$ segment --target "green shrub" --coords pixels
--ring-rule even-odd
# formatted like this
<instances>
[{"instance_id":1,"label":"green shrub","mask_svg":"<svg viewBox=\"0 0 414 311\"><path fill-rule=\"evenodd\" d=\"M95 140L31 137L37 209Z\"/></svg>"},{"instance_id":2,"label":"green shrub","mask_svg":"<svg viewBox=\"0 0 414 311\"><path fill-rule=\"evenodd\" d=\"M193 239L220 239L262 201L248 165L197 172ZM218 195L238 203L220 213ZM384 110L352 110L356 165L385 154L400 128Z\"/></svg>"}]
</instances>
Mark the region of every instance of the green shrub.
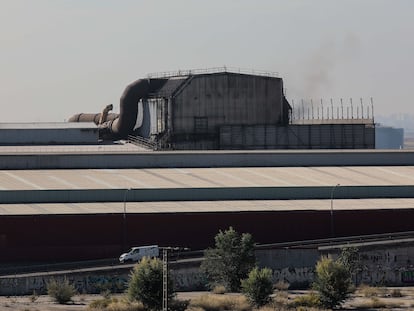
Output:
<instances>
[{"instance_id":1,"label":"green shrub","mask_svg":"<svg viewBox=\"0 0 414 311\"><path fill-rule=\"evenodd\" d=\"M362 270L362 266L359 251L360 250L356 247L343 247L339 256L337 260L339 262L345 266L349 272L351 277L351 281L353 278L356 286L358 279L358 275Z\"/></svg>"},{"instance_id":2,"label":"green shrub","mask_svg":"<svg viewBox=\"0 0 414 311\"><path fill-rule=\"evenodd\" d=\"M162 261L157 258L149 259L151 258L144 257L139 263L135 265L129 280L127 293L130 300L141 301L146 308L153 310L160 310L162 306L163 294L163 268ZM173 296L173 286L172 279L168 276L168 299L170 300Z\"/></svg>"},{"instance_id":3,"label":"green shrub","mask_svg":"<svg viewBox=\"0 0 414 311\"><path fill-rule=\"evenodd\" d=\"M213 287L218 284L223 285L230 291L240 291L241 279L246 278L248 274L255 265L256 261L254 250L254 242L252 236L247 233L240 234L231 227L227 230L221 231L215 236L215 248L206 250L204 255L205 259L202 263L201 268L207 276L211 287Z\"/></svg>"},{"instance_id":4,"label":"green shrub","mask_svg":"<svg viewBox=\"0 0 414 311\"><path fill-rule=\"evenodd\" d=\"M52 297L54 300L60 304L64 304L70 301L75 294L76 296L76 290L73 285L69 283L69 282L66 278L62 281L58 281L54 279L50 280L47 284L47 291L48 295Z\"/></svg>"},{"instance_id":5,"label":"green shrub","mask_svg":"<svg viewBox=\"0 0 414 311\"><path fill-rule=\"evenodd\" d=\"M249 274L247 279L242 280L242 291L247 297L250 302L256 306L262 306L268 303L271 299L270 295L273 293L272 275L272 271L268 268L260 269L256 266Z\"/></svg>"},{"instance_id":6,"label":"green shrub","mask_svg":"<svg viewBox=\"0 0 414 311\"><path fill-rule=\"evenodd\" d=\"M322 306L328 308L334 308L340 305L349 295L349 290L351 283L350 272L341 262L335 261L328 257L324 257L317 262L316 269L316 276L313 284L313 288L318 291L320 301Z\"/></svg>"}]
</instances>

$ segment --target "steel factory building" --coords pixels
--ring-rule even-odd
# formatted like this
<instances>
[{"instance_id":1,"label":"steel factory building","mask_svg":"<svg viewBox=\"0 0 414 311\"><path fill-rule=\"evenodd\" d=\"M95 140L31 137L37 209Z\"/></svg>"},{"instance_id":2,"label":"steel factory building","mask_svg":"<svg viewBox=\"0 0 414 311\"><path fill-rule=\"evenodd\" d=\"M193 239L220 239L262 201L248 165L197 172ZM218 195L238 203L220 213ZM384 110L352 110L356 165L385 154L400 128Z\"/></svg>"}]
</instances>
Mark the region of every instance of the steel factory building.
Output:
<instances>
[{"instance_id":1,"label":"steel factory building","mask_svg":"<svg viewBox=\"0 0 414 311\"><path fill-rule=\"evenodd\" d=\"M105 107L102 113L90 114L81 113L70 117L69 122L93 122L99 127L101 139L110 140L129 137L162 150L175 150L284 149L358 149L375 147L375 130L372 109L370 114L362 105L347 113L344 112L344 107L335 111L333 105L317 107L314 114L312 105L306 106L307 114L303 105L295 111L288 102L284 94L283 80L275 74L264 72L246 72L239 70L230 71L226 68L171 72L150 75L147 79L136 80L127 87L121 97L119 114L111 114L112 104Z\"/></svg>"},{"instance_id":2,"label":"steel factory building","mask_svg":"<svg viewBox=\"0 0 414 311\"><path fill-rule=\"evenodd\" d=\"M74 260L115 257L128 247L155 244L166 246L184 246L196 250L213 245L215 233L230 226L241 232L250 232L259 244L391 232L413 231L414 203L414 153L409 151L340 150L290 151L177 151L166 152L143 151L134 145L129 144L124 146L100 146L0 147L0 262Z\"/></svg>"},{"instance_id":3,"label":"steel factory building","mask_svg":"<svg viewBox=\"0 0 414 311\"><path fill-rule=\"evenodd\" d=\"M250 232L259 244L393 232L414 231L414 152L403 150L375 150L375 129L373 115L361 106L359 113L342 113L344 107L295 107L286 100L282 79L269 73L250 73L225 70L191 71L153 75L130 84L121 96L119 114L111 113L112 104L95 114L78 113L70 118L69 123L40 125L35 123L23 125L2 124L0 130L0 177L0 262L77 260L116 257L127 248L141 245L182 246L197 250L212 246L217 231L232 226L240 232Z\"/></svg>"}]
</instances>

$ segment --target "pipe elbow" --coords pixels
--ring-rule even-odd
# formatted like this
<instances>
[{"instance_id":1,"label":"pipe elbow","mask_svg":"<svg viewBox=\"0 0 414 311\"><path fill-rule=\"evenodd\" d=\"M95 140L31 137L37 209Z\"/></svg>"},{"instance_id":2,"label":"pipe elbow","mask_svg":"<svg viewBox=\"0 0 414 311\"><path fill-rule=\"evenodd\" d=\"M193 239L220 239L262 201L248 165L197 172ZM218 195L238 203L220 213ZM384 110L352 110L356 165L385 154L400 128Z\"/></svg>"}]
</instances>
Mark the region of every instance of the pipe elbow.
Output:
<instances>
[{"instance_id":1,"label":"pipe elbow","mask_svg":"<svg viewBox=\"0 0 414 311\"><path fill-rule=\"evenodd\" d=\"M138 102L149 94L150 84L147 79L140 79L128 85L125 89L120 99L120 109L119 118L115 120L112 124L111 132L117 136L121 138L125 137L132 131L134 126L136 122L138 110Z\"/></svg>"}]
</instances>

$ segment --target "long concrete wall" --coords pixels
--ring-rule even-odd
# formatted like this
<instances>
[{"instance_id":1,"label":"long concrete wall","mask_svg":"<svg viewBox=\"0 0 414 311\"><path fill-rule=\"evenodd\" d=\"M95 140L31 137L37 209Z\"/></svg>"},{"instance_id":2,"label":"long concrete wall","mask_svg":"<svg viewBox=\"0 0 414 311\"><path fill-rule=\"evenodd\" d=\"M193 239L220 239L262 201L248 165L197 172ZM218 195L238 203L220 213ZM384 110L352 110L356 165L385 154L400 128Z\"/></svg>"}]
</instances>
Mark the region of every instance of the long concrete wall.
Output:
<instances>
[{"instance_id":1,"label":"long concrete wall","mask_svg":"<svg viewBox=\"0 0 414 311\"><path fill-rule=\"evenodd\" d=\"M31 274L18 276L8 276L0 277L0 295L29 295L34 291L39 294L46 293L47 284L51 279L62 280L66 278L74 285L80 293L99 293L106 289L115 292L122 292L126 287L132 265L122 267L116 267L86 271L46 273ZM397 241L394 245L386 244L359 246L360 266L362 267L352 279L358 284L398 286L414 286L414 267L412 263L414 256L414 242L399 244ZM331 254L335 257L340 249L320 250L316 248L307 248L305 249L268 249L256 250L256 255L259 267L268 267L273 270L273 282L283 281L289 283L291 288L306 288L314 281L315 271L315 266L321 255ZM207 282L206 277L199 269L200 261L179 262L169 265L175 286L175 290L182 291L205 289Z\"/></svg>"},{"instance_id":2,"label":"long concrete wall","mask_svg":"<svg viewBox=\"0 0 414 311\"><path fill-rule=\"evenodd\" d=\"M124 267L118 266L99 269L86 269L83 271L61 271L27 274L12 276L0 276L0 296L13 296L37 294L47 294L47 285L52 279L61 282L67 279L71 285L72 283L79 293L98 294L106 290L116 293L124 292L127 287L133 265L127 265ZM207 284L205 275L199 270L200 261L181 263L169 263L170 274L173 280L174 286L176 291L198 290L205 290Z\"/></svg>"},{"instance_id":3,"label":"long concrete wall","mask_svg":"<svg viewBox=\"0 0 414 311\"><path fill-rule=\"evenodd\" d=\"M308 150L306 151L220 151L198 152L191 151L185 152L157 152L125 153L53 153L4 153L0 154L0 169L60 169L83 168L90 169L127 168L204 167L269 167L288 166L292 167L301 166L354 166L363 165L368 166L391 165L414 165L414 151L396 150L389 151L379 150Z\"/></svg>"}]
</instances>

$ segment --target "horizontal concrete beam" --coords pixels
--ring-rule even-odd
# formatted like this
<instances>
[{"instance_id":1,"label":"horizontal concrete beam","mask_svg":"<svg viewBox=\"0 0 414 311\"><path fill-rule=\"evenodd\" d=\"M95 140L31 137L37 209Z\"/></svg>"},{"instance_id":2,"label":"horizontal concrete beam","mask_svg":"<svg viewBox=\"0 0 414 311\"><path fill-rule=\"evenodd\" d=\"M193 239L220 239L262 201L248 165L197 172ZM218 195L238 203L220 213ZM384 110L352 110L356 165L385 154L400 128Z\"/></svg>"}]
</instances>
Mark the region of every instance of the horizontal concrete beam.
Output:
<instances>
[{"instance_id":1,"label":"horizontal concrete beam","mask_svg":"<svg viewBox=\"0 0 414 311\"><path fill-rule=\"evenodd\" d=\"M83 169L133 168L210 167L254 167L303 166L362 166L399 165L414 165L414 151L398 150L292 150L269 151L263 150L261 151L196 151L150 152L97 153L91 152L65 153L16 153L10 154L4 153L0 154L0 169Z\"/></svg>"},{"instance_id":2,"label":"horizontal concrete beam","mask_svg":"<svg viewBox=\"0 0 414 311\"><path fill-rule=\"evenodd\" d=\"M233 187L211 188L178 188L156 189L132 189L128 191L127 198L127 202L172 201L201 201L246 200L275 200L294 199L298 200L309 199L331 199L333 187L320 186L322 187ZM125 198L126 189L81 189L79 190L4 190L0 191L1 203L12 204L35 203L77 203L110 202L123 202ZM410 185L404 186L343 186L335 188L334 199L357 199L380 198L414 198L414 186Z\"/></svg>"}]
</instances>

